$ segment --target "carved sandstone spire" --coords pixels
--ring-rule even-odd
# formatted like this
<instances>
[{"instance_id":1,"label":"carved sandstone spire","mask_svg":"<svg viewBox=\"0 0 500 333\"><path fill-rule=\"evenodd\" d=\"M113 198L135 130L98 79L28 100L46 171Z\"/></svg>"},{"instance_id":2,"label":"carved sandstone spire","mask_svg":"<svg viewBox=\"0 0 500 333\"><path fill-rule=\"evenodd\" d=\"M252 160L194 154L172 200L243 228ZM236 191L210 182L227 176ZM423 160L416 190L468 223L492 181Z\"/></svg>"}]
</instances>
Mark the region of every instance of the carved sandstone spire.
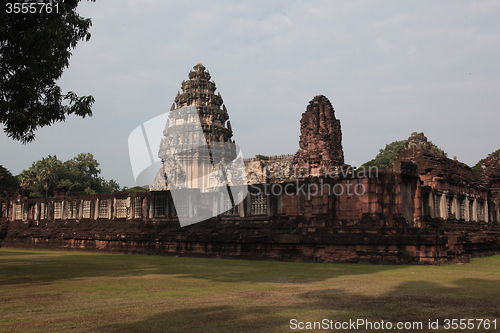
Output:
<instances>
[{"instance_id":1,"label":"carved sandstone spire","mask_svg":"<svg viewBox=\"0 0 500 333\"><path fill-rule=\"evenodd\" d=\"M189 74L189 81L183 81L181 87L183 91L176 96L173 108L176 109L191 105L195 105L199 115L205 137L207 142L231 142L230 138L233 136L232 130L228 127L226 122L229 118L226 108L223 104L223 100L220 94L215 95L216 87L215 82L210 81L211 77L209 73L201 63L198 63Z\"/></svg>"},{"instance_id":2,"label":"carved sandstone spire","mask_svg":"<svg viewBox=\"0 0 500 333\"><path fill-rule=\"evenodd\" d=\"M301 176L318 176L331 171L332 167L344 165L344 159L341 141L342 137L340 121L335 118L334 110L328 98L322 95L318 95L311 100L306 110L302 115L301 123L301 132L299 144L299 149L294 162L294 168L304 168L309 171L305 173L301 172Z\"/></svg>"},{"instance_id":3,"label":"carved sandstone spire","mask_svg":"<svg viewBox=\"0 0 500 333\"><path fill-rule=\"evenodd\" d=\"M157 176L153 185L153 189L194 188L198 188L203 192L212 187L220 186L221 183L207 176L219 167L233 160L237 155L236 146L231 139L233 135L227 111L220 93L215 94L216 86L209 73L203 65L199 63L189 72L189 81L183 81L181 85L182 93L178 92L172 105L164 131L164 137L161 142L158 155L162 161L162 167Z\"/></svg>"}]
</instances>

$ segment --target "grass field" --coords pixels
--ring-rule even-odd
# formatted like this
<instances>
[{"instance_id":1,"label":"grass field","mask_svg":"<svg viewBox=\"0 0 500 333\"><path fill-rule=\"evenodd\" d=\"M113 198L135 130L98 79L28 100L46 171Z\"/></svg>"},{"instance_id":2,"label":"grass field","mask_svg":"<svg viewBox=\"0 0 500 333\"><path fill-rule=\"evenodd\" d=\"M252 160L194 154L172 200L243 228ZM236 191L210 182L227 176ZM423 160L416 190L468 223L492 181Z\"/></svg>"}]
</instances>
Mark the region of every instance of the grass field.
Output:
<instances>
[{"instance_id":1,"label":"grass field","mask_svg":"<svg viewBox=\"0 0 500 333\"><path fill-rule=\"evenodd\" d=\"M441 331L456 332L461 330L443 330L444 319L497 319L497 331L500 331L500 256L475 259L469 264L437 266L402 266L273 262L147 256L67 252L0 249L0 332L264 332L308 332L313 330L290 329L290 320L295 318L299 322L318 322L324 319L337 320L339 325L350 320L364 319L374 322L422 322L422 329L401 331L436 332L427 328L429 320L440 320ZM492 322L489 330L477 327L480 321L474 321L475 329L466 332L494 332ZM355 332L367 332L372 331L363 326Z\"/></svg>"}]
</instances>

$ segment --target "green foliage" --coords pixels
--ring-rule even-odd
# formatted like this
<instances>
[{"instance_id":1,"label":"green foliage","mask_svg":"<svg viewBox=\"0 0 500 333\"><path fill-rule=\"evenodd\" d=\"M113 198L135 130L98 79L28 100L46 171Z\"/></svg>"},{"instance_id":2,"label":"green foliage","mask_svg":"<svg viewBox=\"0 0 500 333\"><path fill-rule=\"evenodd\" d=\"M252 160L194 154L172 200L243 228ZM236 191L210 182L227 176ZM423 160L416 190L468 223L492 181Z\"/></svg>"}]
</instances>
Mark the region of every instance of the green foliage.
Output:
<instances>
[{"instance_id":1,"label":"green foliage","mask_svg":"<svg viewBox=\"0 0 500 333\"><path fill-rule=\"evenodd\" d=\"M363 164L361 167L363 167L366 169L370 167L376 167L379 169L383 169L388 167L394 160L399 153L405 148L405 144L408 140L402 140L400 141L396 141L386 145L384 149L380 149L379 152L375 158Z\"/></svg>"},{"instance_id":2,"label":"green foliage","mask_svg":"<svg viewBox=\"0 0 500 333\"><path fill-rule=\"evenodd\" d=\"M67 115L74 114L81 117L92 116L91 107L95 99L91 96L78 96L73 92L62 93L60 88L56 83L63 73L64 69L68 67L71 54L70 50L75 48L80 40L89 40L90 36L89 29L91 25L91 20L78 15L76 9L80 0L57 1L58 7L58 14L54 9L50 14L45 11L34 13L7 13L5 0L0 0L0 122L4 127L4 132L10 137L25 143L32 141L35 137L34 131L58 121L64 121Z\"/></svg>"},{"instance_id":3,"label":"green foliage","mask_svg":"<svg viewBox=\"0 0 500 333\"><path fill-rule=\"evenodd\" d=\"M149 186L147 185L143 186L135 186L130 188L126 187L125 186L122 190L126 192L138 192L149 191Z\"/></svg>"},{"instance_id":4,"label":"green foliage","mask_svg":"<svg viewBox=\"0 0 500 333\"><path fill-rule=\"evenodd\" d=\"M0 166L0 196L3 194L12 195L16 190L19 186L19 183L16 177L12 175L12 173L7 169L1 165Z\"/></svg>"},{"instance_id":5,"label":"green foliage","mask_svg":"<svg viewBox=\"0 0 500 333\"><path fill-rule=\"evenodd\" d=\"M53 194L55 188L66 188L72 195L106 193L118 191L120 187L115 180L106 180L99 176L101 171L97 162L92 154L88 153L82 153L74 158L64 162L59 161L56 156L49 156L33 163L29 169L23 171L18 177L21 183L24 187L32 189L32 196L39 197L45 197Z\"/></svg>"},{"instance_id":6,"label":"green foliage","mask_svg":"<svg viewBox=\"0 0 500 333\"><path fill-rule=\"evenodd\" d=\"M367 162L360 166L366 168L364 169L369 169L369 167L376 167L379 169L383 169L389 167L397 156L399 155L399 153L405 149L405 145L409 140L402 140L400 141L395 141L391 143L386 145L384 149L380 149L378 153L375 158ZM444 151L430 141L428 141L433 147L433 153L448 156Z\"/></svg>"},{"instance_id":7,"label":"green foliage","mask_svg":"<svg viewBox=\"0 0 500 333\"><path fill-rule=\"evenodd\" d=\"M22 171L18 178L22 186L29 189L32 189L32 195L39 197L47 197L50 190L53 191L55 185L59 178L62 167L62 162L58 160L56 156L49 156L33 163L29 169Z\"/></svg>"},{"instance_id":8,"label":"green foliage","mask_svg":"<svg viewBox=\"0 0 500 333\"><path fill-rule=\"evenodd\" d=\"M473 171L475 175L479 177L482 176L483 170L482 171L482 166L485 161L485 159L482 159L476 163L472 168ZM500 156L500 149L497 150L489 154L488 157L496 157Z\"/></svg>"},{"instance_id":9,"label":"green foliage","mask_svg":"<svg viewBox=\"0 0 500 333\"><path fill-rule=\"evenodd\" d=\"M446 157L447 157L447 153L442 149L440 148L435 144L431 141L427 141L434 147L434 153L438 154L443 155Z\"/></svg>"}]
</instances>

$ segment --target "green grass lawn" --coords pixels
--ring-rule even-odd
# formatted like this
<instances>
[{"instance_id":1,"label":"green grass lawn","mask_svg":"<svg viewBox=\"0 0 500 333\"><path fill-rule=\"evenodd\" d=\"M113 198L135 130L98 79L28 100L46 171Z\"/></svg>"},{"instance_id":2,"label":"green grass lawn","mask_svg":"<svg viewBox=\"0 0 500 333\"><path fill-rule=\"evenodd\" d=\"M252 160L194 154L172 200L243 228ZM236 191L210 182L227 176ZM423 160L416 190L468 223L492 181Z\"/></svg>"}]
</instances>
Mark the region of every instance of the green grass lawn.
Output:
<instances>
[{"instance_id":1,"label":"green grass lawn","mask_svg":"<svg viewBox=\"0 0 500 333\"><path fill-rule=\"evenodd\" d=\"M350 320L365 319L373 322L388 321L395 323L402 321L423 322L423 328L414 332L439 331L427 329L429 319L440 320L442 332L457 332L461 330L443 330L444 319L487 318L491 320L497 319L497 331L500 331L500 256L475 259L469 264L437 266L406 266L300 263L188 258L45 251L12 250L3 248L0 252L0 332L264 332L309 332L314 330L290 329L290 320L316 322L324 319L337 320L339 324ZM469 332L494 332L492 325L490 330L481 329L463 330ZM362 327L355 332L373 331Z\"/></svg>"}]
</instances>

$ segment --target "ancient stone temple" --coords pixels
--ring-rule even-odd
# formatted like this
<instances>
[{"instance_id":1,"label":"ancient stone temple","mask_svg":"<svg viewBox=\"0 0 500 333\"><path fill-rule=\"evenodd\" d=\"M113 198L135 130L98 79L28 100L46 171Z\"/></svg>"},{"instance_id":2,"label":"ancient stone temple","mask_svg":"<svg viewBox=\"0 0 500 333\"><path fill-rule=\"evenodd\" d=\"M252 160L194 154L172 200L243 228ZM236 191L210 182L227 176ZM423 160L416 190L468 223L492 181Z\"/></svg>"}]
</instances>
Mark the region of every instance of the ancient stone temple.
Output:
<instances>
[{"instance_id":1,"label":"ancient stone temple","mask_svg":"<svg viewBox=\"0 0 500 333\"><path fill-rule=\"evenodd\" d=\"M334 109L328 98L322 95L313 97L302 116L301 123L301 133L299 143L299 150L294 154L288 154L272 156L257 155L253 158L244 159L247 172L247 178L250 184L263 183L278 183L310 177L321 176L338 172L340 167L345 167L344 161L340 120L335 118Z\"/></svg>"},{"instance_id":2,"label":"ancient stone temple","mask_svg":"<svg viewBox=\"0 0 500 333\"><path fill-rule=\"evenodd\" d=\"M163 165L154 181L153 190L160 190L170 189L174 184L180 188L197 188L204 192L212 187L223 186L212 177L206 176L213 173L217 165L223 165L233 160L237 154L236 147L231 139L233 135L227 110L219 93L215 94L216 84L212 81L209 73L203 65L198 63L189 74L189 80L181 82L182 93L178 92L174 102L171 107L167 123L164 132L164 137L160 145L159 154Z\"/></svg>"},{"instance_id":3,"label":"ancient stone temple","mask_svg":"<svg viewBox=\"0 0 500 333\"><path fill-rule=\"evenodd\" d=\"M335 167L343 166L344 162L344 158L342 146L342 137L340 120L336 119L334 109L328 98L322 95L317 95L309 103L306 110L302 115L300 123L301 133L299 143L299 149L294 160L294 164L295 174L301 178L313 176L319 176L333 172Z\"/></svg>"},{"instance_id":4,"label":"ancient stone temple","mask_svg":"<svg viewBox=\"0 0 500 333\"><path fill-rule=\"evenodd\" d=\"M74 197L60 193L58 197L40 199L21 196L0 199L0 246L42 249L71 249L131 253L284 260L379 263L434 263L467 261L469 256L500 253L500 152L493 153L482 161L482 176L477 175L471 167L447 156L421 133L412 133L405 147L387 169L354 170L344 164L340 123L329 100L323 95L313 97L302 116L299 149L295 154L271 156L258 155L243 162L233 141L227 111L208 71L200 63L193 68L176 97L166 124L159 154L163 163L155 183L157 191L107 193ZM229 172L237 160L241 161L242 183L234 184L238 174Z\"/></svg>"}]
</instances>

